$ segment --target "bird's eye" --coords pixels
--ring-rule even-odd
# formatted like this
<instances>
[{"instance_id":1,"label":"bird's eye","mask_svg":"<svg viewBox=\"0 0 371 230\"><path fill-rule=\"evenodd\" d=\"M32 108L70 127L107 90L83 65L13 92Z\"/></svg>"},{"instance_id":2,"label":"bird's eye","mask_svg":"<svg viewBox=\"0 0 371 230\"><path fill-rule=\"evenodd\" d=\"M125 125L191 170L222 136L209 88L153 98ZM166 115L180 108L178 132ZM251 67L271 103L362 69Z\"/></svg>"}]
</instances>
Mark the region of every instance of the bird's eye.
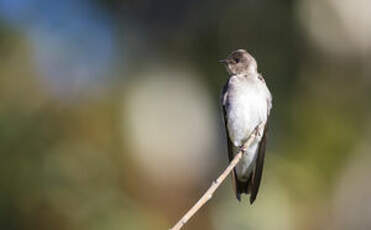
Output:
<instances>
[{"instance_id":1,"label":"bird's eye","mask_svg":"<svg viewBox=\"0 0 371 230\"><path fill-rule=\"evenodd\" d=\"M238 58L236 58L234 59L235 63L239 63L240 61L240 59Z\"/></svg>"}]
</instances>

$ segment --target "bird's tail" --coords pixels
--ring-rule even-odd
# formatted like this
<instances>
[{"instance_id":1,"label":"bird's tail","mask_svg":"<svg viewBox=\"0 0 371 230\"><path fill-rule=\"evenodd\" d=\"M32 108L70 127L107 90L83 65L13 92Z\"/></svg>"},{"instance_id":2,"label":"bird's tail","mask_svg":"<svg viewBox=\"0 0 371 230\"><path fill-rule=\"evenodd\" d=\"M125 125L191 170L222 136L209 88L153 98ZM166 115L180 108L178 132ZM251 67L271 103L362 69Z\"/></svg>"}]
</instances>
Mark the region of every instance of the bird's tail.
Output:
<instances>
[{"instance_id":1,"label":"bird's tail","mask_svg":"<svg viewBox=\"0 0 371 230\"><path fill-rule=\"evenodd\" d=\"M241 194L245 193L246 194L250 194L251 190L251 174L249 178L247 181L244 181L238 180L237 176L235 176L235 191L236 197L238 201L241 201ZM233 174L236 175L236 173Z\"/></svg>"}]
</instances>

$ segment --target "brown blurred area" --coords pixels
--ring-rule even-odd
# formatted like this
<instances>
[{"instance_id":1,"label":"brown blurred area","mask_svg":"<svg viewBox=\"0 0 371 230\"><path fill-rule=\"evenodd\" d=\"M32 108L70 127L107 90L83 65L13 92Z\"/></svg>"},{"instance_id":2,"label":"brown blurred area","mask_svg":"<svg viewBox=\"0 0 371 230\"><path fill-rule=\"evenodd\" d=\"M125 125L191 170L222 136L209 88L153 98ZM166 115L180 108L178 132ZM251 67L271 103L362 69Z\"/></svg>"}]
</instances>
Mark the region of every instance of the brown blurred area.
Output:
<instances>
[{"instance_id":1,"label":"brown blurred area","mask_svg":"<svg viewBox=\"0 0 371 230\"><path fill-rule=\"evenodd\" d=\"M184 229L371 229L370 139L371 135L371 2L367 0L299 0L277 1L260 0L238 1L152 1L84 0L50 1L0 0L0 229L168 229L191 207L228 163L223 125L219 105L219 93L227 78L224 68L216 62L235 49L245 48L257 59L259 67L273 95L270 133L262 184L258 198L252 207L244 196L240 204L234 197L229 178L214 195L213 199L185 225Z\"/></svg>"}]
</instances>

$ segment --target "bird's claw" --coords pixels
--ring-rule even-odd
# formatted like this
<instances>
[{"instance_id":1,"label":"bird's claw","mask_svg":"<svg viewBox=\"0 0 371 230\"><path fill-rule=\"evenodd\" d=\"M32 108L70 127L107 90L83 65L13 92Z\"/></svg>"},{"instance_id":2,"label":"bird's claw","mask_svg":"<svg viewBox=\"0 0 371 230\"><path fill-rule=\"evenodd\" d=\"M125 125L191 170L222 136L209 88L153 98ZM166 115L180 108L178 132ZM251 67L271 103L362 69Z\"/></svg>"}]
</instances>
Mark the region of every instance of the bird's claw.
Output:
<instances>
[{"instance_id":1,"label":"bird's claw","mask_svg":"<svg viewBox=\"0 0 371 230\"><path fill-rule=\"evenodd\" d=\"M247 150L246 146L243 145L240 147L240 151L244 154Z\"/></svg>"},{"instance_id":2,"label":"bird's claw","mask_svg":"<svg viewBox=\"0 0 371 230\"><path fill-rule=\"evenodd\" d=\"M255 134L256 136L260 136L263 134L261 134L259 126L258 125L255 129Z\"/></svg>"},{"instance_id":3,"label":"bird's claw","mask_svg":"<svg viewBox=\"0 0 371 230\"><path fill-rule=\"evenodd\" d=\"M261 128L262 123L261 123L255 128L255 132L254 130L256 136L261 137L263 135L262 130L263 130L265 129Z\"/></svg>"}]
</instances>

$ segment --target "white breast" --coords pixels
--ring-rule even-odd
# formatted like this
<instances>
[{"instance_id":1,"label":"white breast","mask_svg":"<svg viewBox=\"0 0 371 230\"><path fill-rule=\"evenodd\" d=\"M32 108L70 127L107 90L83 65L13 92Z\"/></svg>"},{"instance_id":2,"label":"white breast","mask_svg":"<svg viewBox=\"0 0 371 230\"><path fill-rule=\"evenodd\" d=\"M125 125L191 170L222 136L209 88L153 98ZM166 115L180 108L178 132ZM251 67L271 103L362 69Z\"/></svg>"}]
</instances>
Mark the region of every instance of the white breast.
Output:
<instances>
[{"instance_id":1,"label":"white breast","mask_svg":"<svg viewBox=\"0 0 371 230\"><path fill-rule=\"evenodd\" d=\"M237 147L241 146L246 140L253 130L260 124L266 122L267 118L268 104L268 99L267 90L265 84L255 77L234 76L230 79L228 87L227 110L227 125L231 141Z\"/></svg>"}]
</instances>

